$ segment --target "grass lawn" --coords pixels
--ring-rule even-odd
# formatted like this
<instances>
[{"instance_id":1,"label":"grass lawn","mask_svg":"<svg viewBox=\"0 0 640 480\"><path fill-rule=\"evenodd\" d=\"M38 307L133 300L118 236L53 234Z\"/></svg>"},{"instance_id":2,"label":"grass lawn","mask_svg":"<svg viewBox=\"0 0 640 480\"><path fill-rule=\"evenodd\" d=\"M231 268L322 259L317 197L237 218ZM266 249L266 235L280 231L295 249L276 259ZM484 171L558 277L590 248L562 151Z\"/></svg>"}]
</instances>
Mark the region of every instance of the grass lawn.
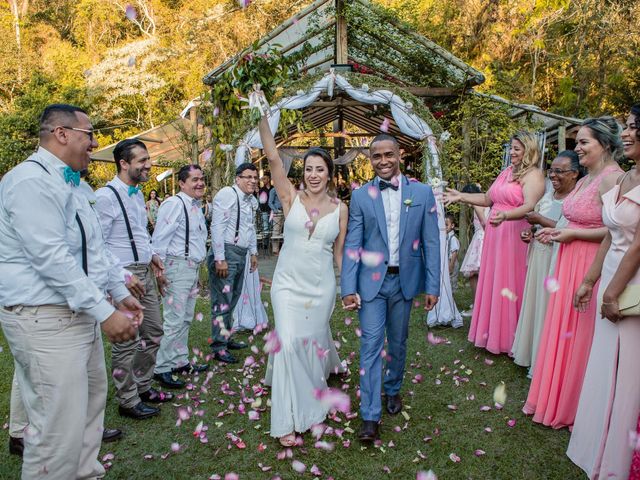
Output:
<instances>
[{"instance_id":1,"label":"grass lawn","mask_svg":"<svg viewBox=\"0 0 640 480\"><path fill-rule=\"evenodd\" d=\"M324 435L323 440L333 445L332 451L314 447L314 441L309 433L304 435L304 445L286 453L268 434L269 424L268 393L260 398L260 381L264 373L265 356L262 351L262 335L245 337L261 349L257 355L247 350L241 352L241 359L252 354L258 362L248 368L213 365L213 376L203 389L204 377L192 379L193 388L171 405L164 405L160 417L139 422L119 417L111 388L106 413L106 426L124 429L126 438L116 443L102 445L101 457L112 453L107 479L206 479L215 474L237 473L240 479L268 479L279 475L282 479L313 478L312 466L318 466L319 478L350 479L415 479L418 471L433 470L440 479L577 479L585 476L564 456L570 433L566 430L555 431L532 423L520 412L529 386L525 370L517 366L506 356L496 356L474 347L466 339L468 325L458 330L443 328L434 330L435 335L448 339L449 343L432 345L426 341L427 331L422 310L414 307L411 323L406 374L403 392L406 415L391 416L384 414L382 420L382 446L363 448L355 438L360 421L339 414L327 423L342 435ZM19 478L20 459L7 453L9 401L13 362L5 340L0 332L0 418L4 425L0 433L0 479ZM357 412L358 358L357 318L349 325L345 325L345 315L338 307L332 319L333 338L340 342L339 354L349 362L350 374L344 378L331 378L330 385L347 389L352 399L352 410ZM207 353L208 324L207 320L192 323L190 346ZM508 398L502 411L493 407L493 390L501 382L505 382ZM192 417L176 427L179 407L191 409ZM261 398L261 405L252 404L260 416L258 420L249 420L250 403ZM207 443L192 434L201 420ZM463 288L457 297L461 305L468 305L469 291ZM295 459L306 466L306 473L298 473L291 467ZM207 316L208 302L199 299L197 309ZM491 406L490 411L481 411L481 406ZM180 448L172 452L172 444L178 444ZM486 452L477 457L477 449Z\"/></svg>"}]
</instances>

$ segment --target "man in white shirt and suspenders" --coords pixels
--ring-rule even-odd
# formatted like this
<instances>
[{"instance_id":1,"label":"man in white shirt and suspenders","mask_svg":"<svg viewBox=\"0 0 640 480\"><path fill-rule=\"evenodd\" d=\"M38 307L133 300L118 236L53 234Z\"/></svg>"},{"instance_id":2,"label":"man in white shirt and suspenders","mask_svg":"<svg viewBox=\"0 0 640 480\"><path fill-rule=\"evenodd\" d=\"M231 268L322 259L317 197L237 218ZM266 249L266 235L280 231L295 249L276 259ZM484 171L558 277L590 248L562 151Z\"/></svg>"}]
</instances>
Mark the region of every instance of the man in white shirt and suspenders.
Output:
<instances>
[{"instance_id":1,"label":"man in white shirt and suspenders","mask_svg":"<svg viewBox=\"0 0 640 480\"><path fill-rule=\"evenodd\" d=\"M151 167L151 162L145 144L135 139L127 139L118 143L113 152L118 174L106 186L96 191L97 202L96 206L107 246L120 263L131 274L126 280L138 286L138 297L144 308L145 320L136 339L114 344L112 350L112 372L120 415L136 419L147 419L160 413L159 408L147 404L172 401L173 397L170 393L157 391L151 385L156 356L163 333L156 276L162 283L163 263L153 251L147 228L148 221L143 194L138 185L148 180Z\"/></svg>"},{"instance_id":2,"label":"man in white shirt and suspenders","mask_svg":"<svg viewBox=\"0 0 640 480\"><path fill-rule=\"evenodd\" d=\"M199 373L208 369L208 365L189 364L188 335L194 315L198 289L199 268L206 255L207 228L201 204L205 189L204 175L199 165L186 165L181 168L177 175L180 192L166 200L160 206L152 241L154 250L164 262L168 287L163 299L164 333L157 356L154 378L163 384L170 382L185 382L174 378L172 374L187 373Z\"/></svg>"},{"instance_id":3,"label":"man in white shirt and suspenders","mask_svg":"<svg viewBox=\"0 0 640 480\"><path fill-rule=\"evenodd\" d=\"M119 273L107 257L99 225L88 203L74 191L80 184L80 171L89 167L91 151L97 146L89 116L80 108L63 104L53 104L45 109L40 120L40 145L37 152L6 174L0 184L0 323L15 360L16 376L29 423L24 439L23 479L101 478L106 472L98 460L102 434L107 387L101 329L111 341L120 342L135 338L142 319L141 304L129 294ZM119 309L114 308L106 298L108 292Z\"/></svg>"},{"instance_id":4,"label":"man in white shirt and suspenders","mask_svg":"<svg viewBox=\"0 0 640 480\"><path fill-rule=\"evenodd\" d=\"M250 163L243 163L236 168L236 182L234 186L221 189L214 197L211 230L212 248L208 258L209 278L211 293L212 323L212 348L215 359L227 363L236 363L237 359L227 350L246 348L246 343L231 340L231 331L233 322L232 313L241 294L244 278L247 250L251 256L251 272L257 268L257 244L255 228L255 214L258 204L253 194L258 181L258 172L256 166Z\"/></svg>"}]
</instances>

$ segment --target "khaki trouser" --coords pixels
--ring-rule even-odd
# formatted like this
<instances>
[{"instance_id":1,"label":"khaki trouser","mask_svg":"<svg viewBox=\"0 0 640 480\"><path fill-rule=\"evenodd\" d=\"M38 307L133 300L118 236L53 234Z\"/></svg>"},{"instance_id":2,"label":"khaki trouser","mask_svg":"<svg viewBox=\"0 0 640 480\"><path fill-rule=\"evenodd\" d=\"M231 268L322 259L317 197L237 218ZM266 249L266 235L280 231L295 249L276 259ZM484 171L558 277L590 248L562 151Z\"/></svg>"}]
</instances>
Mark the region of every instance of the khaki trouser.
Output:
<instances>
[{"instance_id":1,"label":"khaki trouser","mask_svg":"<svg viewBox=\"0 0 640 480\"><path fill-rule=\"evenodd\" d=\"M18 366L14 366L14 376L13 374L10 402L9 436L16 438L23 438L25 429L28 425L28 419L24 405L18 381L16 370Z\"/></svg>"},{"instance_id":2,"label":"khaki trouser","mask_svg":"<svg viewBox=\"0 0 640 480\"><path fill-rule=\"evenodd\" d=\"M24 431L24 453L22 471L22 480L40 479L57 480L101 478L106 472L98 460L102 436L107 389L107 381L100 327L94 319L83 313L75 313L65 306L48 305L39 307L17 306L10 311L0 307L0 323L15 360L15 373L19 388L16 399L22 398L29 424Z\"/></svg>"},{"instance_id":3,"label":"khaki trouser","mask_svg":"<svg viewBox=\"0 0 640 480\"><path fill-rule=\"evenodd\" d=\"M136 338L128 341L113 344L112 351L112 372L118 404L126 408L132 408L140 402L139 394L146 392L150 389L157 353L163 333L160 309L160 301L155 276L150 266L145 264L136 264L124 267L129 271L137 276L145 286L145 296L139 301L145 308L143 321Z\"/></svg>"},{"instance_id":4,"label":"khaki trouser","mask_svg":"<svg viewBox=\"0 0 640 480\"><path fill-rule=\"evenodd\" d=\"M199 263L180 257L168 256L165 265L166 276L169 283L166 294L162 301L164 320L163 328L164 332L157 355L155 373L169 373L173 368L181 367L189 363L188 339L190 327L194 316L197 294Z\"/></svg>"}]
</instances>

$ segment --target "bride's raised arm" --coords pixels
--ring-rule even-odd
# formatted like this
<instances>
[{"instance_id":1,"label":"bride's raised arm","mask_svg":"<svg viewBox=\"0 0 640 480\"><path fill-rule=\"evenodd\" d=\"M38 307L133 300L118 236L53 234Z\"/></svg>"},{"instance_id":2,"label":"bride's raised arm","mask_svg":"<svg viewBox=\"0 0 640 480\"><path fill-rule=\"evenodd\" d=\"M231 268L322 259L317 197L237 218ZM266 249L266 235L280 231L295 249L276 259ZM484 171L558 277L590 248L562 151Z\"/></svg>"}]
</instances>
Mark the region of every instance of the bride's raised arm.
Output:
<instances>
[{"instance_id":1,"label":"bride's raised arm","mask_svg":"<svg viewBox=\"0 0 640 480\"><path fill-rule=\"evenodd\" d=\"M288 179L284 167L283 162L280 157L277 149L274 137L269 126L267 117L263 116L260 121L259 126L259 131L264 151L268 160L270 169L272 182L283 208L283 212L286 217L291 206L296 194L295 188Z\"/></svg>"}]
</instances>

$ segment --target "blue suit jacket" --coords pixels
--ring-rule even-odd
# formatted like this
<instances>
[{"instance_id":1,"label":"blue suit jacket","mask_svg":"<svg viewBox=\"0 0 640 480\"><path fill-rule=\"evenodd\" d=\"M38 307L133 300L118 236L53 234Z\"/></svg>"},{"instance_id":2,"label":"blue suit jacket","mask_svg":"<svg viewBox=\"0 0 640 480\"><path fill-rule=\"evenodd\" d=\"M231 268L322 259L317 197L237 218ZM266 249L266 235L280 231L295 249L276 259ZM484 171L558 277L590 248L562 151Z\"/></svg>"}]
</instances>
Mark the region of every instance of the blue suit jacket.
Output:
<instances>
[{"instance_id":1,"label":"blue suit jacket","mask_svg":"<svg viewBox=\"0 0 640 480\"><path fill-rule=\"evenodd\" d=\"M400 279L403 296L408 300L423 292L438 296L440 289L440 241L434 195L430 187L422 183L409 181L402 175L402 199L399 238L399 259ZM349 219L342 265L341 280L341 293L343 297L350 294L359 293L363 301L371 301L377 296L384 279L389 259L389 252L386 221L382 198L379 193L374 199L367 193L370 186L378 187L378 177L352 193L349 211ZM352 257L361 249L368 252L378 252L383 254L384 261L377 266L367 266Z\"/></svg>"}]
</instances>

